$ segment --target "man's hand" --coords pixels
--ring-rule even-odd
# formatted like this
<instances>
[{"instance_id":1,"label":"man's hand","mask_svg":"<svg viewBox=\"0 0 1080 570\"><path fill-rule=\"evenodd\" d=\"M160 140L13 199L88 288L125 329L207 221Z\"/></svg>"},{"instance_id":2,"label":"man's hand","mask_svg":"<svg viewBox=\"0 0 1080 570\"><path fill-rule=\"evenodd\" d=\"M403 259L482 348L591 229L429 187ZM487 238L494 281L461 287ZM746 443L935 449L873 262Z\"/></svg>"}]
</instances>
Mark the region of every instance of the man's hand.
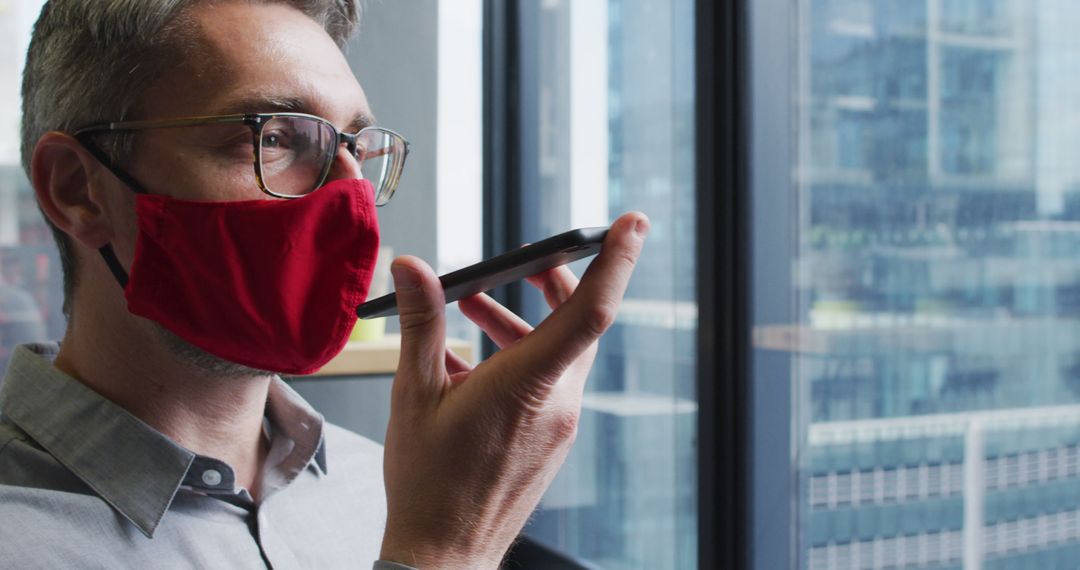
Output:
<instances>
[{"instance_id":1,"label":"man's hand","mask_svg":"<svg viewBox=\"0 0 1080 570\"><path fill-rule=\"evenodd\" d=\"M575 437L585 381L595 355L597 338L612 324L650 224L644 214L632 213L620 217L612 226L601 251L579 283L565 266L528 279L541 290L554 312L535 329L484 294L458 301L464 314L480 326L502 350L473 368L445 349L444 296L438 277L423 261L408 256L396 259L393 268L402 334L401 357L393 387L390 424L386 435L384 472L389 515L380 558L424 568L496 568L561 466Z\"/></svg>"}]
</instances>

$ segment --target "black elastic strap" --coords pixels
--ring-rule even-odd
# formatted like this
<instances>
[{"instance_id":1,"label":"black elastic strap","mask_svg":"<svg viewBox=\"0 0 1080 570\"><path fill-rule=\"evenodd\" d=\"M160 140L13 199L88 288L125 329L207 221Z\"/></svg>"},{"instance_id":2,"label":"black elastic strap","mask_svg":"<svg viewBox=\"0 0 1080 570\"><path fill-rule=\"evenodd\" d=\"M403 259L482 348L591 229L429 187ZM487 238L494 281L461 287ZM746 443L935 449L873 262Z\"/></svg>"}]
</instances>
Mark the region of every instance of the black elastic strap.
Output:
<instances>
[{"instance_id":1,"label":"black elastic strap","mask_svg":"<svg viewBox=\"0 0 1080 570\"><path fill-rule=\"evenodd\" d=\"M133 177L113 163L109 156L98 147L93 141L90 133L75 134L76 139L108 170L135 193L146 194L146 190ZM100 254L111 272L122 287L126 288L129 278L127 273L116 256L111 244L107 244L98 249Z\"/></svg>"},{"instance_id":2,"label":"black elastic strap","mask_svg":"<svg viewBox=\"0 0 1080 570\"><path fill-rule=\"evenodd\" d=\"M92 140L92 133L84 133L74 136L78 140L88 152L92 155L116 177L130 188L134 192L140 194L149 194L137 180L113 162L109 156Z\"/></svg>"},{"instance_id":3,"label":"black elastic strap","mask_svg":"<svg viewBox=\"0 0 1080 570\"><path fill-rule=\"evenodd\" d=\"M121 286L125 288L128 282L128 275L116 256L111 244L107 244L99 248L99 252L108 267Z\"/></svg>"}]
</instances>

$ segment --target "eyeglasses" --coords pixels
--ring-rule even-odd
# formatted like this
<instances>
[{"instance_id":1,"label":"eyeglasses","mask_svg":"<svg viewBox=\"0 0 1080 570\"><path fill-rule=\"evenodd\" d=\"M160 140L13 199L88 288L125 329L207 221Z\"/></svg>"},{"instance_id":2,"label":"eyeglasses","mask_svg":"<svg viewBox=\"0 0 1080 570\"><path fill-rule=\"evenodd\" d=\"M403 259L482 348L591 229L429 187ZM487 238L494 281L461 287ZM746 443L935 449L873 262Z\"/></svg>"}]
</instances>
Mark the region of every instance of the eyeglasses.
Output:
<instances>
[{"instance_id":1,"label":"eyeglasses","mask_svg":"<svg viewBox=\"0 0 1080 570\"><path fill-rule=\"evenodd\" d=\"M324 184L342 143L359 164L362 176L371 182L375 189L375 204L381 206L388 202L393 195L400 179L409 150L409 143L399 133L380 127L367 127L354 134L342 132L327 120L303 113L271 113L194 117L176 119L101 123L79 129L72 135L78 140L118 177L138 191L143 191L135 180L115 166L93 141L93 136L108 133L119 133L161 128L174 128L213 125L243 124L250 128L253 138L255 179L263 192L278 198L297 198L309 194Z\"/></svg>"}]
</instances>

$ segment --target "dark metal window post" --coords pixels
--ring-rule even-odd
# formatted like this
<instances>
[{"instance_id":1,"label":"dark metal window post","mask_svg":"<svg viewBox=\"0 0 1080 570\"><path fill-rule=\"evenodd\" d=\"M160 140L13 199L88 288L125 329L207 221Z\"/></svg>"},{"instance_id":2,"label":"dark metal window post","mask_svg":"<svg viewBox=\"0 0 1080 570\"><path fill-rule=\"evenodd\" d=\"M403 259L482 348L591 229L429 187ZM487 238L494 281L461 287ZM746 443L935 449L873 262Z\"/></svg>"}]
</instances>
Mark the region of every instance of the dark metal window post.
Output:
<instances>
[{"instance_id":1,"label":"dark metal window post","mask_svg":"<svg viewBox=\"0 0 1080 570\"><path fill-rule=\"evenodd\" d=\"M517 0L485 0L483 19L483 252L486 259L522 245L520 217L520 114L518 16ZM490 293L494 298L515 313L521 313L521 295L520 284L513 284ZM485 337L484 354L491 355L496 347Z\"/></svg>"},{"instance_id":2,"label":"dark metal window post","mask_svg":"<svg viewBox=\"0 0 1080 570\"><path fill-rule=\"evenodd\" d=\"M745 92L746 0L697 0L695 18L695 153L697 221L697 271L698 335L697 358L698 438L698 568L742 569L748 567L749 489L749 413L748 319L749 291L748 195L746 118L749 107Z\"/></svg>"}]
</instances>

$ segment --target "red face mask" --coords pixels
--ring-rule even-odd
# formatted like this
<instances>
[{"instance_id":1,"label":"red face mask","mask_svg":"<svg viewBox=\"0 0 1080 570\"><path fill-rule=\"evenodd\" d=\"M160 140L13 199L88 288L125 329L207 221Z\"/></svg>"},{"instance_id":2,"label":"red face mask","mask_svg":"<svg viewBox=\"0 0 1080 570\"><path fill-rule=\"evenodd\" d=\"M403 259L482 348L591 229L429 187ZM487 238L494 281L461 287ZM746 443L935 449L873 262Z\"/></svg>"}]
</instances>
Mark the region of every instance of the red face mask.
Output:
<instances>
[{"instance_id":1,"label":"red face mask","mask_svg":"<svg viewBox=\"0 0 1080 570\"><path fill-rule=\"evenodd\" d=\"M129 312L154 320L193 345L226 360L259 369L290 374L309 374L319 369L342 350L356 321L356 307L366 299L380 242L372 185L368 180L337 180L300 199L223 202L185 201L158 195L138 194L136 198L138 237L129 280L108 245L101 252L123 285Z\"/></svg>"}]
</instances>

